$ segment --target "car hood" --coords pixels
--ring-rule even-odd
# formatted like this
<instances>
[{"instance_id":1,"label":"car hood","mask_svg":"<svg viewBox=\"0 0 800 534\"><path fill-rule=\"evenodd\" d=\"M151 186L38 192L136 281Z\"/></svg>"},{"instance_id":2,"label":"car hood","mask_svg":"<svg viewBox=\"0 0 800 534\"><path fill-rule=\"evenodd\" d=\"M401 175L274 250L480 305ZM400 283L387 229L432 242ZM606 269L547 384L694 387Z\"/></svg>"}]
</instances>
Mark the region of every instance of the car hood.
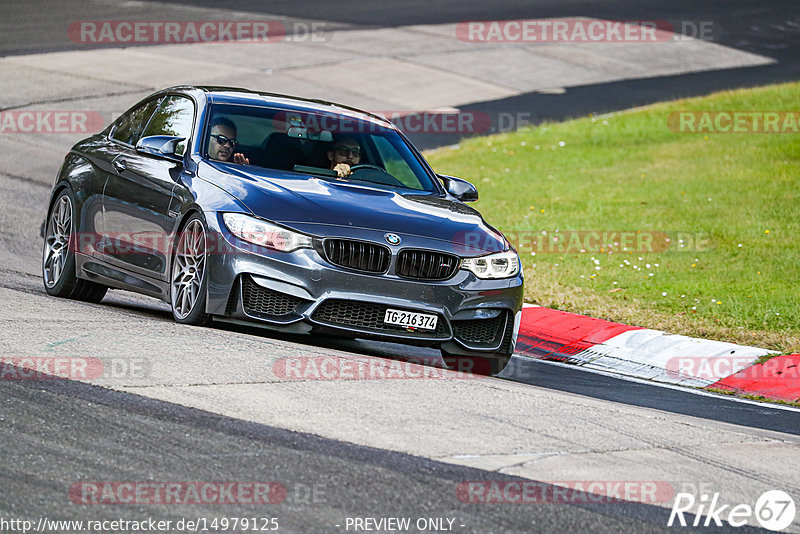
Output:
<instances>
[{"instance_id":1,"label":"car hood","mask_svg":"<svg viewBox=\"0 0 800 534\"><path fill-rule=\"evenodd\" d=\"M506 241L499 232L486 223L476 210L459 202L437 195L427 194L403 194L357 182L339 181L308 175L213 162L205 165L214 169L201 174L241 202L255 215L300 231L316 235L331 235L352 236L353 232L346 230L367 229L438 240L474 253L500 251L507 248Z\"/></svg>"}]
</instances>

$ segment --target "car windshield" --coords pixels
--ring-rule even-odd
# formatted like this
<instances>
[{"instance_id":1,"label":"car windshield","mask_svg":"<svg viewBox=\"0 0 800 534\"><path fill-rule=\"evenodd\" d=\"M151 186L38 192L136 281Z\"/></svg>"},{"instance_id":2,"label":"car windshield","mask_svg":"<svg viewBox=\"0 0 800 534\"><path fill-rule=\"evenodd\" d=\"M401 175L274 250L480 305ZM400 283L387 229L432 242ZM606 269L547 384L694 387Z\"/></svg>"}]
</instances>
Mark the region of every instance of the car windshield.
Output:
<instances>
[{"instance_id":1,"label":"car windshield","mask_svg":"<svg viewBox=\"0 0 800 534\"><path fill-rule=\"evenodd\" d=\"M339 179L334 167L338 163L347 163L353 172L344 178L348 181L366 183L383 188L438 192L433 180L403 138L395 131L382 125L376 120L327 112L298 111L246 105L214 104L211 109L203 153L204 157L211 160L235 162L242 159L235 154L241 154L249 165L272 169L310 174L334 180Z\"/></svg>"}]
</instances>

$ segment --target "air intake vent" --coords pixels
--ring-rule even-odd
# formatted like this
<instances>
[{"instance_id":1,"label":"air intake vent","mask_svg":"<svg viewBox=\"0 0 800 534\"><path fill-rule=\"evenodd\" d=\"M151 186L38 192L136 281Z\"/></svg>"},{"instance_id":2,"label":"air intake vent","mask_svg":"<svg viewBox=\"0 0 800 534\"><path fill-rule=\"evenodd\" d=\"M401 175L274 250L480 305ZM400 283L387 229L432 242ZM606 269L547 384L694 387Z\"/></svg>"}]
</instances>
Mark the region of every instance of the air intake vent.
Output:
<instances>
[{"instance_id":1,"label":"air intake vent","mask_svg":"<svg viewBox=\"0 0 800 534\"><path fill-rule=\"evenodd\" d=\"M449 337L449 331L447 323L440 314L435 331L417 330L407 329L403 327L384 323L384 318L387 306L382 304L336 299L327 299L314 312L311 318L316 322L338 327L352 327L377 333L392 334L401 334L405 337L434 338L444 338Z\"/></svg>"},{"instance_id":2,"label":"air intake vent","mask_svg":"<svg viewBox=\"0 0 800 534\"><path fill-rule=\"evenodd\" d=\"M418 250L404 250L399 255L397 263L396 272L397 276L422 280L446 280L453 276L458 269L460 261L458 257L452 255L435 252Z\"/></svg>"},{"instance_id":3,"label":"air intake vent","mask_svg":"<svg viewBox=\"0 0 800 534\"><path fill-rule=\"evenodd\" d=\"M249 315L257 317L269 318L285 316L295 312L299 304L303 302L302 299L289 295L261 287L251 280L249 276L242 276L242 287L243 307L245 312Z\"/></svg>"},{"instance_id":4,"label":"air intake vent","mask_svg":"<svg viewBox=\"0 0 800 534\"><path fill-rule=\"evenodd\" d=\"M513 332L514 320L509 311L504 311L496 317L487 319L457 320L451 322L455 337L468 346L478 348L492 348L500 346L500 351L506 351L510 348L511 336Z\"/></svg>"},{"instance_id":5,"label":"air intake vent","mask_svg":"<svg viewBox=\"0 0 800 534\"><path fill-rule=\"evenodd\" d=\"M389 249L381 245L366 242L338 239L327 239L324 243L324 251L328 261L338 266L369 273L382 273L387 271L391 256Z\"/></svg>"}]
</instances>

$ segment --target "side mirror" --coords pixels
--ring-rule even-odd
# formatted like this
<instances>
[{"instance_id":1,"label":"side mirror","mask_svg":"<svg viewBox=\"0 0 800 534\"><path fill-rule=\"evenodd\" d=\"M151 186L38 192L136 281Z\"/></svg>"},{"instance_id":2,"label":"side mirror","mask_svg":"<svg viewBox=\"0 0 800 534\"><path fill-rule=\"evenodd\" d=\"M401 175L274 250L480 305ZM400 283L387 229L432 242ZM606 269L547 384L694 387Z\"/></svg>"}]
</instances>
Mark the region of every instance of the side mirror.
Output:
<instances>
[{"instance_id":1,"label":"side mirror","mask_svg":"<svg viewBox=\"0 0 800 534\"><path fill-rule=\"evenodd\" d=\"M437 175L443 182L447 191L454 197L463 202L470 202L478 200L478 192L476 187L471 183L463 179L451 176L443 175Z\"/></svg>"},{"instance_id":2,"label":"side mirror","mask_svg":"<svg viewBox=\"0 0 800 534\"><path fill-rule=\"evenodd\" d=\"M146 154L181 163L183 162L183 155L177 152L179 144L185 140L185 138L172 136L159 135L157 136L151 136L140 138L136 145L137 152Z\"/></svg>"}]
</instances>

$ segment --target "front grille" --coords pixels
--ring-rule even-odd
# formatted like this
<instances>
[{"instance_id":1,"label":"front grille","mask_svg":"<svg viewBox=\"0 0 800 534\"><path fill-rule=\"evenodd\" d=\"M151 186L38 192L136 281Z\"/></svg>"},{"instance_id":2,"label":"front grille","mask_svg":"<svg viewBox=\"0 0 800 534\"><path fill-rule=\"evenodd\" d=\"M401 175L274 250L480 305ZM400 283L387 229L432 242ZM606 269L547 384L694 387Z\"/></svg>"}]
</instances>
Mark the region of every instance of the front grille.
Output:
<instances>
[{"instance_id":1,"label":"front grille","mask_svg":"<svg viewBox=\"0 0 800 534\"><path fill-rule=\"evenodd\" d=\"M365 242L340 239L328 239L323 243L324 251L328 261L336 265L350 269L374 273L384 273L388 268L391 256L389 249L381 245Z\"/></svg>"},{"instance_id":2,"label":"front grille","mask_svg":"<svg viewBox=\"0 0 800 534\"><path fill-rule=\"evenodd\" d=\"M495 346L500 344L501 337L505 332L507 312L503 312L496 317L487 319L458 320L452 322L455 337L466 344L475 345L484 345Z\"/></svg>"},{"instance_id":3,"label":"front grille","mask_svg":"<svg viewBox=\"0 0 800 534\"><path fill-rule=\"evenodd\" d=\"M351 327L383 333L399 333L424 338L440 338L449 336L446 322L443 317L439 314L435 331L425 330L416 330L410 331L400 326L387 324L383 322L386 310L389 306L379 304L338 299L328 299L317 308L312 315L312 320L334 326Z\"/></svg>"},{"instance_id":4,"label":"front grille","mask_svg":"<svg viewBox=\"0 0 800 534\"><path fill-rule=\"evenodd\" d=\"M446 280L453 276L459 267L459 259L455 256L436 252L417 250L402 250L398 257L396 269L396 273L398 276L423 280Z\"/></svg>"},{"instance_id":5,"label":"front grille","mask_svg":"<svg viewBox=\"0 0 800 534\"><path fill-rule=\"evenodd\" d=\"M248 315L268 318L285 316L295 312L298 306L303 300L299 298L259 286L248 276L242 276L242 285L243 309Z\"/></svg>"}]
</instances>

